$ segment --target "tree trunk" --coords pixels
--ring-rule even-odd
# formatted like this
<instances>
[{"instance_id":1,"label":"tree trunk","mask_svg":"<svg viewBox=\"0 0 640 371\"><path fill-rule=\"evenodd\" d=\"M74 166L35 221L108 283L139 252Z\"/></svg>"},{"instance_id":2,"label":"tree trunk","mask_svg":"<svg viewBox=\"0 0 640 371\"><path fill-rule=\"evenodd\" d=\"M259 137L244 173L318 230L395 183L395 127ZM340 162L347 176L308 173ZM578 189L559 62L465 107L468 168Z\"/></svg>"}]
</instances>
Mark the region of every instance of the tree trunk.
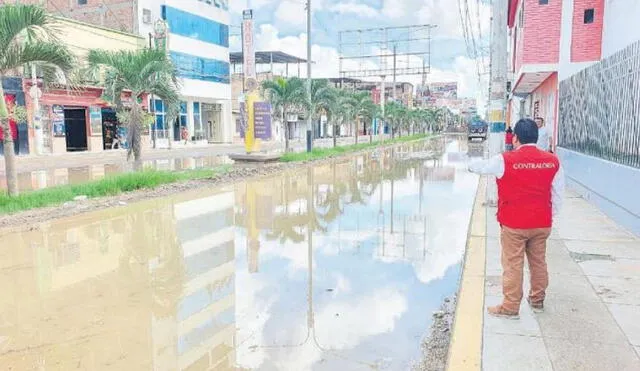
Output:
<instances>
[{"instance_id":1,"label":"tree trunk","mask_svg":"<svg viewBox=\"0 0 640 371\"><path fill-rule=\"evenodd\" d=\"M333 127L333 147L336 148L337 146L337 136L338 124L337 126L334 122Z\"/></svg>"},{"instance_id":2,"label":"tree trunk","mask_svg":"<svg viewBox=\"0 0 640 371\"><path fill-rule=\"evenodd\" d=\"M141 161L142 144L141 141L141 123L143 119L143 111L141 105L134 100L131 110L130 115L128 138L127 138L129 146L128 152L128 156L129 160L133 155L136 171L140 167Z\"/></svg>"},{"instance_id":3,"label":"tree trunk","mask_svg":"<svg viewBox=\"0 0 640 371\"><path fill-rule=\"evenodd\" d=\"M1 82L2 77L0 74L0 125L1 125L4 137L4 152L5 170L7 182L7 191L10 196L17 196L19 192L17 178L16 159L14 149L14 144L10 127L8 110L4 98L4 91Z\"/></svg>"},{"instance_id":4,"label":"tree trunk","mask_svg":"<svg viewBox=\"0 0 640 371\"><path fill-rule=\"evenodd\" d=\"M286 112L287 111L283 110L283 119L282 121L284 129L285 139L285 153L289 152L289 145L290 147L289 141L289 137L290 127L288 121L286 121Z\"/></svg>"},{"instance_id":5,"label":"tree trunk","mask_svg":"<svg viewBox=\"0 0 640 371\"><path fill-rule=\"evenodd\" d=\"M359 124L359 119L356 119L355 124L355 144L358 144L358 140Z\"/></svg>"}]
</instances>

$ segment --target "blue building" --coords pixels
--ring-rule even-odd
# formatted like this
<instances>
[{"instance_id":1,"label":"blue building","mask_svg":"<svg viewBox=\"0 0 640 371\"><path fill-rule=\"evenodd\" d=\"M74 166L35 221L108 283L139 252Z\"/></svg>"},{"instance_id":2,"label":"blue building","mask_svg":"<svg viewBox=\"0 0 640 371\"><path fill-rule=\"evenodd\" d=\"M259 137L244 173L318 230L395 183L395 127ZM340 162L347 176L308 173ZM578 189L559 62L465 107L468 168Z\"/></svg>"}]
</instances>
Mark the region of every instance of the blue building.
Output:
<instances>
[{"instance_id":1,"label":"blue building","mask_svg":"<svg viewBox=\"0 0 640 371\"><path fill-rule=\"evenodd\" d=\"M140 35L154 35L156 25L159 20L164 20L169 28L169 45L170 55L176 66L181 80L181 95L183 99L178 120L171 123L166 122L166 108L161 100L153 100L152 105L156 114L156 123L160 139L164 133L169 138L172 130L174 140L179 140L182 127L186 127L191 138L196 141L226 143L233 141L235 129L232 120L229 50L229 30L230 14L227 0L139 0L138 22Z\"/></svg>"}]
</instances>

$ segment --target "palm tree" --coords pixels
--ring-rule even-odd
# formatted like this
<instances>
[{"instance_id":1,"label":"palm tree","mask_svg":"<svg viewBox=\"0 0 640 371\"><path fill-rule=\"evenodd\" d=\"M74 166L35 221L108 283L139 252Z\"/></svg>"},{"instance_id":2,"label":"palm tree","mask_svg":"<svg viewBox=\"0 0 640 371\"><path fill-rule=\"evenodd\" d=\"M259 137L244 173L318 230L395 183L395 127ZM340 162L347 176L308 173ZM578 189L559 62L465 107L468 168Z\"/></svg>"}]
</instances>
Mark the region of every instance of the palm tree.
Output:
<instances>
[{"instance_id":1,"label":"palm tree","mask_svg":"<svg viewBox=\"0 0 640 371\"><path fill-rule=\"evenodd\" d=\"M280 77L273 80L262 81L262 87L264 96L271 104L273 109L274 117L282 120L285 131L285 151L289 152L289 147L290 127L287 121L287 114L291 113L295 108L304 107L307 103L306 86L304 81L298 78L293 78L287 79Z\"/></svg>"},{"instance_id":2,"label":"palm tree","mask_svg":"<svg viewBox=\"0 0 640 371\"><path fill-rule=\"evenodd\" d=\"M74 67L74 58L65 46L57 40L54 26L54 18L47 14L43 8L33 5L7 4L0 7L0 60L0 80L9 73L18 70L26 65L37 65L47 81L60 73L66 78ZM14 196L18 194L17 175L13 140L10 129L8 109L4 99L4 91L0 83L0 126L4 134L4 151L8 194Z\"/></svg>"},{"instance_id":3,"label":"palm tree","mask_svg":"<svg viewBox=\"0 0 640 371\"><path fill-rule=\"evenodd\" d=\"M352 110L351 114L355 117L355 143L358 144L358 135L360 124L360 120L364 117L370 117L372 116L376 106L371 97L371 93L365 91L363 92L358 92L354 93L351 97L350 103L352 106Z\"/></svg>"},{"instance_id":4,"label":"palm tree","mask_svg":"<svg viewBox=\"0 0 640 371\"><path fill-rule=\"evenodd\" d=\"M320 79L318 80L312 80L311 91L311 101L307 103L307 114L311 115L312 120L320 120L320 116L324 113L328 113L330 107L335 97L327 79Z\"/></svg>"},{"instance_id":5,"label":"palm tree","mask_svg":"<svg viewBox=\"0 0 640 371\"><path fill-rule=\"evenodd\" d=\"M89 68L94 75L103 72L105 83L104 97L116 106L119 118L128 128L128 141L130 145L128 151L128 158L134 157L135 162L139 165L141 160L141 133L143 123L149 119L142 107L142 98L148 95L153 95L163 100L168 109L170 119L176 117L179 110L179 88L176 69L164 50L146 48L138 51L119 51L91 50L88 55ZM121 100L122 94L126 90L131 91L132 100L131 107L124 107Z\"/></svg>"},{"instance_id":6,"label":"palm tree","mask_svg":"<svg viewBox=\"0 0 640 371\"><path fill-rule=\"evenodd\" d=\"M333 88L332 93L333 97L327 111L328 115L328 120L333 124L333 147L337 147L337 135L338 129L346 118L349 117L351 108L351 101L350 94L345 90Z\"/></svg>"}]
</instances>

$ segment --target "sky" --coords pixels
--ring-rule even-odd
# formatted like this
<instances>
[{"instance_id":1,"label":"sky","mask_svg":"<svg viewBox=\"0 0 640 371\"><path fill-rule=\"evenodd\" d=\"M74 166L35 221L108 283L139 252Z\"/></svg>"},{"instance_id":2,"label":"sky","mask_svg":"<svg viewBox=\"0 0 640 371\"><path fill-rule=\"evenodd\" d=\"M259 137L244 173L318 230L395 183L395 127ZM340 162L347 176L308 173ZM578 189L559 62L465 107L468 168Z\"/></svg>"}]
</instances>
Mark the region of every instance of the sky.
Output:
<instances>
[{"instance_id":1,"label":"sky","mask_svg":"<svg viewBox=\"0 0 640 371\"><path fill-rule=\"evenodd\" d=\"M459 4L468 4L470 22L479 45L487 45L490 26L490 8L487 0L312 0L312 58L314 62L311 73L315 77L339 77L339 32L346 30L426 24L432 24L438 26L433 31L433 39L431 47L431 71L428 82L458 82L458 96L478 99L479 105L486 101L486 82L479 81L476 59L469 56L462 26ZM278 50L306 59L306 27L305 0L231 0L230 4L232 17L231 44L232 51L239 51L241 47L240 29L242 9L254 9L256 51ZM407 81L418 85L421 81L421 76L400 76L397 81ZM422 65L421 58L411 56L410 66ZM358 69L358 61L350 60L344 63ZM303 65L302 76L306 76L306 70ZM486 74L481 76L486 80Z\"/></svg>"}]
</instances>

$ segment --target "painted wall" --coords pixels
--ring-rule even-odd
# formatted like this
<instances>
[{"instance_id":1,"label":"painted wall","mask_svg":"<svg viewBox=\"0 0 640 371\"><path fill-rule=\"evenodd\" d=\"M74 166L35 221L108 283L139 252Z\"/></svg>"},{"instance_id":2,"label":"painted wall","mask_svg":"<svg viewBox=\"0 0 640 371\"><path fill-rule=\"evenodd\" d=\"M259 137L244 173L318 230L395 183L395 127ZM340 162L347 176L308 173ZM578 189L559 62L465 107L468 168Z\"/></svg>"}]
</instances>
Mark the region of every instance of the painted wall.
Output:
<instances>
[{"instance_id":1,"label":"painted wall","mask_svg":"<svg viewBox=\"0 0 640 371\"><path fill-rule=\"evenodd\" d=\"M604 0L574 0L573 11L573 15L571 51L571 62L584 62L600 60L601 56L604 7ZM585 12L590 9L594 9L594 16L593 23L585 23Z\"/></svg>"},{"instance_id":2,"label":"painted wall","mask_svg":"<svg viewBox=\"0 0 640 371\"><path fill-rule=\"evenodd\" d=\"M560 158L566 174L568 185L594 204L615 221L640 237L640 197L637 197L637 186L640 182L640 169L633 168L579 153L562 148L558 148L557 152Z\"/></svg>"},{"instance_id":3,"label":"painted wall","mask_svg":"<svg viewBox=\"0 0 640 371\"><path fill-rule=\"evenodd\" d=\"M560 52L560 58L558 70L558 77L560 81L562 81L573 76L573 75L594 63L593 61L583 62L572 62L571 58L573 26L574 2L576 0L562 0L562 22L561 29Z\"/></svg>"},{"instance_id":4,"label":"painted wall","mask_svg":"<svg viewBox=\"0 0 640 371\"><path fill-rule=\"evenodd\" d=\"M84 63L89 50L93 48L98 48L106 50L135 50L139 49L145 45L145 39L136 35L105 28L66 18L57 18L55 26L59 31L59 37L76 57L80 63Z\"/></svg>"},{"instance_id":5,"label":"painted wall","mask_svg":"<svg viewBox=\"0 0 640 371\"><path fill-rule=\"evenodd\" d=\"M559 0L551 0L546 4L540 4L539 0L523 0L524 12L524 28L520 30L524 35L523 64L550 64L557 63L559 58L559 54L562 7Z\"/></svg>"},{"instance_id":6,"label":"painted wall","mask_svg":"<svg viewBox=\"0 0 640 371\"><path fill-rule=\"evenodd\" d=\"M637 26L640 19L640 1L636 0L605 0L604 13L604 25L602 39L602 57L605 58L624 48L634 42L640 40L640 27Z\"/></svg>"}]
</instances>

